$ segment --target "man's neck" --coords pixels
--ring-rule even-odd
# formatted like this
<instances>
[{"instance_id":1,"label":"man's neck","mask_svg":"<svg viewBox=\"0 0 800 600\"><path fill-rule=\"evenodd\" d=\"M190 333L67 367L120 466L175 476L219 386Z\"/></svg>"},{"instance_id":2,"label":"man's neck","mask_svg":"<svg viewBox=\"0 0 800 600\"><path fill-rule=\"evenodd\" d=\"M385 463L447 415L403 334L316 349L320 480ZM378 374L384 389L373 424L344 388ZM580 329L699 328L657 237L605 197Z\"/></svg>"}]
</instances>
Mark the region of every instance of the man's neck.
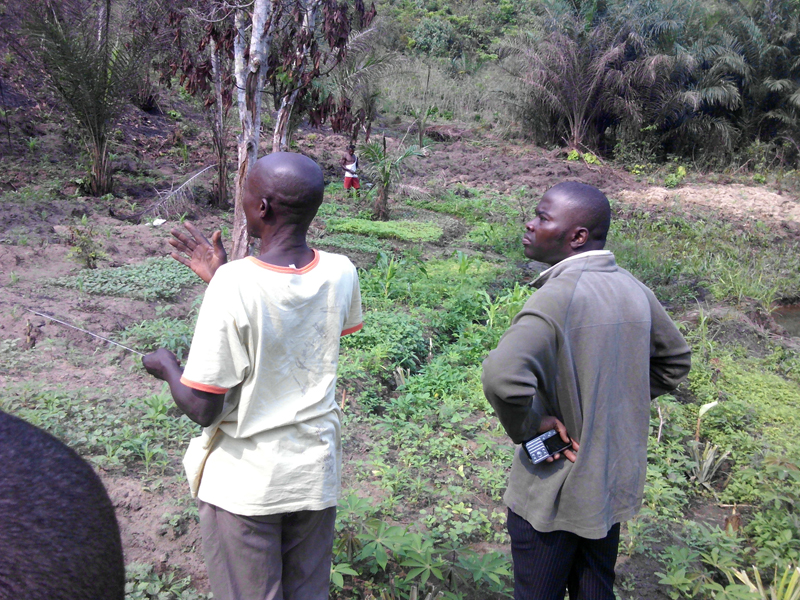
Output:
<instances>
[{"instance_id":1,"label":"man's neck","mask_svg":"<svg viewBox=\"0 0 800 600\"><path fill-rule=\"evenodd\" d=\"M263 236L261 242L260 252L258 259L266 263L278 266L294 266L298 268L304 267L313 260L314 254L307 244L306 236L307 227L296 225L287 225Z\"/></svg>"}]
</instances>

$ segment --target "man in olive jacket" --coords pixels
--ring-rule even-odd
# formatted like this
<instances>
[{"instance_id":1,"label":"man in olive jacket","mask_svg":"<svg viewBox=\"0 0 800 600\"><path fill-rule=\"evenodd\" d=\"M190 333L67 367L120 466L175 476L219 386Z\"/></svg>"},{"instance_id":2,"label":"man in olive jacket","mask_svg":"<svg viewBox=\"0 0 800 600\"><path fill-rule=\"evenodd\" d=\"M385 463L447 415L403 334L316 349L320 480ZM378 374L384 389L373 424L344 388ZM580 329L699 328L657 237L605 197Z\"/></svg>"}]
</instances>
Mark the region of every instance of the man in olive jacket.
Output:
<instances>
[{"instance_id":1,"label":"man in olive jacket","mask_svg":"<svg viewBox=\"0 0 800 600\"><path fill-rule=\"evenodd\" d=\"M646 454L651 399L676 388L690 370L690 348L651 291L615 262L612 252L603 250L610 222L609 200L595 187L567 181L546 191L522 240L526 257L551 265L533 284L536 290L483 364L483 389L510 438L518 445L554 428L570 448L544 462L534 466L521 446L517 450L504 500L509 509L508 526L512 542L516 600L562 600L568 587L570 600L612 600L620 523L636 515L641 505L646 472Z\"/></svg>"}]
</instances>

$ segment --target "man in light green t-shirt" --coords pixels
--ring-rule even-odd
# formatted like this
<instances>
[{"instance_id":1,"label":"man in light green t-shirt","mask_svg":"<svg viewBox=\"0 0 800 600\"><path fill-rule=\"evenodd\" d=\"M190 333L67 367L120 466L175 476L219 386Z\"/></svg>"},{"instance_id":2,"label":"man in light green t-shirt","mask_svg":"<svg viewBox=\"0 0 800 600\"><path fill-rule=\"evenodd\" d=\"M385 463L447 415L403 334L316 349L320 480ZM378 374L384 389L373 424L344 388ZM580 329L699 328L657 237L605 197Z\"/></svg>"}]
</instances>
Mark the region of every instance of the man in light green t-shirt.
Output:
<instances>
[{"instance_id":1,"label":"man in light green t-shirt","mask_svg":"<svg viewBox=\"0 0 800 600\"><path fill-rule=\"evenodd\" d=\"M190 418L205 427L201 436L191 441L184 462L192 493L198 500L204 550L212 591L218 600L282 599L313 600L327 598L336 506L340 490L341 468L340 411L334 398L340 337L362 328L360 294L356 269L346 257L308 248L306 232L321 203L324 186L322 172L312 160L298 154L278 153L263 157L253 166L246 183L243 202L248 234L261 240L260 255L228 263L217 231L209 243L195 227L186 225L190 235L175 231L173 257L187 265L209 283L200 311L185 370L170 351L161 349L142 359L148 372L168 382L177 406Z\"/></svg>"}]
</instances>

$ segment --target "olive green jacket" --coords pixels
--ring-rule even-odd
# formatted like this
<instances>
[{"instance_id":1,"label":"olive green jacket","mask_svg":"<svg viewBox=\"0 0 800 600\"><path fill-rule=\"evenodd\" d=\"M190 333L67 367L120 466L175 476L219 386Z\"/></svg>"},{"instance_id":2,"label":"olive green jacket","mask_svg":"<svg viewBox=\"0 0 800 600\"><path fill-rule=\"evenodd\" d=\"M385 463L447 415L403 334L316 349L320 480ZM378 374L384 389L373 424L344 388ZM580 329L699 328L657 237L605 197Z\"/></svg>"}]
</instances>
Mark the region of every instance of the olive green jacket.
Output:
<instances>
[{"instance_id":1,"label":"olive green jacket","mask_svg":"<svg viewBox=\"0 0 800 600\"><path fill-rule=\"evenodd\" d=\"M504 499L507 506L541 532L564 530L592 540L604 537L614 524L632 518L641 507L646 470L646 455L651 399L674 389L687 375L690 368L690 348L652 292L625 270L617 266L612 252L594 252L565 259L543 273L533 284L536 290L483 364L483 390L511 439L518 444L536 436L543 415L553 415L564 423L571 437L581 444L575 464L563 459L533 466L520 446L517 450Z\"/></svg>"}]
</instances>

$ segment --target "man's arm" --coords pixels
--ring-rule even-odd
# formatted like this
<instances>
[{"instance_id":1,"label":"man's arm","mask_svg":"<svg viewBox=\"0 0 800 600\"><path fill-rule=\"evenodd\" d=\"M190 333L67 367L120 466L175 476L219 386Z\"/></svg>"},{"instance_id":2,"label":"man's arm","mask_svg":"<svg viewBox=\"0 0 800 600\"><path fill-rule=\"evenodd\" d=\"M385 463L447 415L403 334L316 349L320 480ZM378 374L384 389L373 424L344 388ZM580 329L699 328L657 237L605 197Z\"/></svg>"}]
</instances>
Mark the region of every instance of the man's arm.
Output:
<instances>
[{"instance_id":1,"label":"man's arm","mask_svg":"<svg viewBox=\"0 0 800 600\"><path fill-rule=\"evenodd\" d=\"M534 311L523 309L503 336L495 349L488 355L483 364L482 382L485 396L492 406L506 431L515 443L522 443L537 435L543 418L548 414L539 397L540 379L547 373L555 373L557 353L555 332L550 322Z\"/></svg>"},{"instance_id":2,"label":"man's arm","mask_svg":"<svg viewBox=\"0 0 800 600\"><path fill-rule=\"evenodd\" d=\"M691 367L691 349L672 320L652 293L649 296L652 307L650 365L650 393L652 398L665 394L675 389L687 376Z\"/></svg>"},{"instance_id":3,"label":"man's arm","mask_svg":"<svg viewBox=\"0 0 800 600\"><path fill-rule=\"evenodd\" d=\"M182 370L176 356L168 350L162 348L143 357L143 365L150 374L168 383L175 403L182 412L193 421L204 427L211 425L221 412L223 406L225 394L218 394L196 390L187 386L181 382Z\"/></svg>"},{"instance_id":4,"label":"man's arm","mask_svg":"<svg viewBox=\"0 0 800 600\"><path fill-rule=\"evenodd\" d=\"M184 225L188 231L188 235L174 228L171 233L175 238L168 241L177 251L171 253L171 257L192 269L204 282L209 283L217 269L227 262L227 254L221 241L221 233L218 229L212 235L211 242L191 223L185 220Z\"/></svg>"}]
</instances>

